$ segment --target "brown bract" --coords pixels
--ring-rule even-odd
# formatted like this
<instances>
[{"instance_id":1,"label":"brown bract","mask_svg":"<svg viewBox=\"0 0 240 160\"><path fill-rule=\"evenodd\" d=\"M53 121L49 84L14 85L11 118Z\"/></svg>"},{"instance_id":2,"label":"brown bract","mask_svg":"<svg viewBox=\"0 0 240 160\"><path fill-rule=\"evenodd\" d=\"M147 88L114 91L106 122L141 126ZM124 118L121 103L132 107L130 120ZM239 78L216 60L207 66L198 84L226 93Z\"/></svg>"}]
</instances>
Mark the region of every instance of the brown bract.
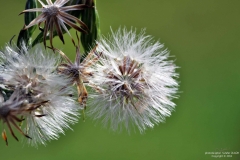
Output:
<instances>
[{"instance_id":1,"label":"brown bract","mask_svg":"<svg viewBox=\"0 0 240 160\"><path fill-rule=\"evenodd\" d=\"M89 6L81 4L68 6L63 6L70 0L56 0L53 4L51 0L45 0L47 1L47 5L46 5L40 0L38 0L41 4L43 8L39 8L29 9L25 10L20 13L21 14L28 12L42 12L40 15L33 20L26 26L22 29L25 30L35 25L38 25L40 29L40 25L43 21L44 22L43 37L44 46L46 47L46 39L48 31L49 31L50 46L53 48L52 42L54 29L55 28L57 33L59 37L63 43L64 45L64 41L62 28L67 32L72 39L72 42L75 44L73 39L65 24L66 24L71 27L80 32L87 33L88 29L88 27L80 20L77 18L65 12L69 11L78 10L82 10L86 8L89 8ZM77 23L81 25L79 26L76 24L74 23Z\"/></svg>"},{"instance_id":2,"label":"brown bract","mask_svg":"<svg viewBox=\"0 0 240 160\"><path fill-rule=\"evenodd\" d=\"M42 105L48 102L49 101L45 101L29 103L28 104L29 100L28 96L25 95L23 89L16 89L10 97L6 102L2 102L2 104L0 108L0 120L2 120L7 126L12 136L18 141L18 139L14 133L12 127L12 125L23 135L26 137L32 139L25 133L24 133L20 127L22 122L24 121L24 115L30 114L30 113L38 108ZM2 132L2 137L6 143L6 145L8 145L8 141L5 129ZM45 115L34 115L38 117ZM2 95L0 92L0 96L2 97ZM18 96L21 95L23 96Z\"/></svg>"},{"instance_id":3,"label":"brown bract","mask_svg":"<svg viewBox=\"0 0 240 160\"><path fill-rule=\"evenodd\" d=\"M84 84L88 82L88 77L92 75L91 72L88 71L88 68L93 64L97 62L99 57L99 54L96 53L96 46L85 58L81 63L81 56L79 46L79 44L76 48L76 53L75 62L73 63L61 50L55 49L66 61L66 63L63 63L58 66L58 71L63 74L68 75L71 80L72 84L76 84L77 85L78 95L78 102L82 105L86 106L86 102L88 95L86 88Z\"/></svg>"}]
</instances>

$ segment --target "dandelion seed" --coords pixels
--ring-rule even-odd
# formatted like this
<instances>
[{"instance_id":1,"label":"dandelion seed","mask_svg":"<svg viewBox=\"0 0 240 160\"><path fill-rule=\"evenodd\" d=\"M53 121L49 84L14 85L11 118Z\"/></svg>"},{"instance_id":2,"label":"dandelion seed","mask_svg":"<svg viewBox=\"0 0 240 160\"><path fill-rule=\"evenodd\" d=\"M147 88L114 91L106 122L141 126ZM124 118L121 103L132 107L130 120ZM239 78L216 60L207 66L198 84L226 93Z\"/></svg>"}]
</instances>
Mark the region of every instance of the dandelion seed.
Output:
<instances>
[{"instance_id":1,"label":"dandelion seed","mask_svg":"<svg viewBox=\"0 0 240 160\"><path fill-rule=\"evenodd\" d=\"M72 40L74 44L74 41L72 37L65 24L69 25L71 27L80 32L87 33L88 28L87 27L83 22L76 17L73 16L65 12L68 12L66 11L78 10L82 10L89 7L85 5L81 4L74 5L68 6L63 6L70 0L56 0L53 4L51 0L45 0L47 1L47 5L46 5L40 0L38 0L41 4L43 8L37 8L25 10L20 13L21 14L28 12L42 12L39 16L32 21L26 26L25 25L24 30L30 28L30 27L35 25L39 25L39 27L42 22L45 22L43 39L44 45L46 48L46 42L47 32L50 31L49 36L51 48L53 48L52 41L54 28L56 28L57 33L62 42L64 43L62 28L67 32L72 39ZM74 23L73 22L80 24L80 27Z\"/></svg>"},{"instance_id":2,"label":"dandelion seed","mask_svg":"<svg viewBox=\"0 0 240 160\"><path fill-rule=\"evenodd\" d=\"M144 36L144 30L141 34L137 35L135 30L128 31L125 29L119 29L115 34L113 31L109 39L101 38L98 43L97 51L102 53L103 56L99 58L99 63L95 63L91 68L93 76L90 80L89 85L95 89L95 93L90 97L89 106L89 114L93 116L96 119L101 119L105 125L109 125L114 130L122 129L123 125L128 131L132 127L137 126L141 133L148 127L152 128L154 125L165 121L165 117L169 117L174 109L175 105L172 101L177 91L178 84L175 78L179 76L175 71L176 67L172 61L168 60L169 54L168 50L163 50L163 45L158 42L154 42L150 36Z\"/></svg>"},{"instance_id":3,"label":"dandelion seed","mask_svg":"<svg viewBox=\"0 0 240 160\"><path fill-rule=\"evenodd\" d=\"M12 135L17 139L12 130L11 125L12 125L20 132L27 137L32 137L27 141L32 145L36 146L39 144L46 144L46 141L49 141L53 139L58 139L60 134L64 133L64 129L70 128L69 124L73 124L77 122L78 112L80 108L71 96L72 92L72 88L68 85L70 80L66 76L58 74L56 70L59 63L59 57L51 53L47 53L42 47L38 46L34 49L27 50L26 46L23 46L22 54L18 54L11 46L7 46L4 52L0 52L0 56L2 60L2 64L0 68L0 77L3 77L2 82L5 88L13 92L10 98L0 105L0 120L6 123ZM23 123L25 118L26 124L24 129L20 129L17 123ZM2 135L6 135L4 130ZM7 143L7 139L3 137Z\"/></svg>"}]
</instances>

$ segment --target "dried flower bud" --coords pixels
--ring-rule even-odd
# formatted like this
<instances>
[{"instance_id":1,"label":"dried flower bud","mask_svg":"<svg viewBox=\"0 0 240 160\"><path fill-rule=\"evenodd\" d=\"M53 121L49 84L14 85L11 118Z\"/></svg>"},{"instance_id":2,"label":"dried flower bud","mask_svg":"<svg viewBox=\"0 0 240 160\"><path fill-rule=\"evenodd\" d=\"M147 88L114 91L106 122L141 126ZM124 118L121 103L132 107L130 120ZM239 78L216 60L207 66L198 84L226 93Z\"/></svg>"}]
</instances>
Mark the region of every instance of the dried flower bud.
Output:
<instances>
[{"instance_id":1,"label":"dried flower bud","mask_svg":"<svg viewBox=\"0 0 240 160\"><path fill-rule=\"evenodd\" d=\"M53 3L51 0L47 0L47 5L45 5L41 0L37 0L41 3L42 7L43 8L39 8L29 9L25 10L20 13L21 14L28 12L42 12L38 17L31 21L28 25L24 27L24 30L30 28L30 27L35 25L39 25L43 22L45 22L44 28L43 31L43 40L45 48L46 46L46 40L48 31L50 31L49 34L50 44L51 48L53 48L52 41L54 32L54 28L56 28L57 33L62 42L64 43L62 27L71 37L72 38L70 33L67 28L65 24L66 24L71 27L80 32L87 33L88 27L80 20L76 17L72 16L73 15L66 13L69 11L78 10L82 10L89 7L85 5L81 4L74 5L68 6L63 6L70 0L57 0ZM80 27L76 24L72 22L80 23ZM73 43L75 44L74 40L72 39Z\"/></svg>"}]
</instances>

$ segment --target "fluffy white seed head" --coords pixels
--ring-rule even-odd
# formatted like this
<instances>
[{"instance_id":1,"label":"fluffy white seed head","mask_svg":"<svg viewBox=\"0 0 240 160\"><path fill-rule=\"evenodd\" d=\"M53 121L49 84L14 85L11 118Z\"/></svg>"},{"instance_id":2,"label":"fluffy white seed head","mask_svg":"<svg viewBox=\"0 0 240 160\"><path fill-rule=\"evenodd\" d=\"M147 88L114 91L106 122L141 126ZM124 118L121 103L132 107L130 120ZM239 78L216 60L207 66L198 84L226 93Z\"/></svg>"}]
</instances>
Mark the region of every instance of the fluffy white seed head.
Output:
<instances>
[{"instance_id":1,"label":"fluffy white seed head","mask_svg":"<svg viewBox=\"0 0 240 160\"><path fill-rule=\"evenodd\" d=\"M175 71L176 67L173 63L173 61L168 60L169 52L163 49L164 46L158 42L154 42L150 36L145 36L143 30L138 36L135 30L128 31L125 29L119 29L115 34L112 30L112 35L108 38L101 38L98 43L97 51L103 55L99 58L99 63L95 63L91 68L91 72L93 73L93 77L89 80L91 85L95 91L94 95L90 95L89 108L90 109L89 113L96 119L101 119L105 125L109 125L114 130L120 130L124 125L127 130L132 127L137 126L141 133L148 127L153 127L154 125L164 121L166 117L170 116L172 111L174 110L175 105L172 101L177 91L178 84L175 78L179 75Z\"/></svg>"},{"instance_id":2,"label":"fluffy white seed head","mask_svg":"<svg viewBox=\"0 0 240 160\"><path fill-rule=\"evenodd\" d=\"M23 44L22 49L22 53L18 54L11 46L7 46L3 52L0 52L0 56L2 65L0 67L0 76L5 87L10 90L21 90L22 92L19 99L26 101L24 105L20 105L14 109L20 111L15 113L17 117L24 116L27 123L23 132L32 138L27 141L32 145L42 144L46 145L46 141L59 138L60 133L64 133L64 129L70 128L69 124L77 123L78 112L80 108L76 103L71 96L73 92L71 86L68 85L70 80L65 76L57 73L56 69L59 63L60 57L53 53L49 53L41 46L28 50Z\"/></svg>"}]
</instances>

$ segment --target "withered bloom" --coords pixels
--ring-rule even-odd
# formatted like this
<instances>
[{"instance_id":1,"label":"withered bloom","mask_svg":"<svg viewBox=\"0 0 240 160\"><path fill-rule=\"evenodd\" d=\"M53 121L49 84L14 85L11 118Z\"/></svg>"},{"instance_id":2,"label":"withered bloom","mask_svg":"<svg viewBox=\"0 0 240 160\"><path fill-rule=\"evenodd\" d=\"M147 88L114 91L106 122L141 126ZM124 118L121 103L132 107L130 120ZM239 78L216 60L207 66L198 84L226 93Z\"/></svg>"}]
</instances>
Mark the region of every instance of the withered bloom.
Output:
<instances>
[{"instance_id":1,"label":"withered bloom","mask_svg":"<svg viewBox=\"0 0 240 160\"><path fill-rule=\"evenodd\" d=\"M1 98L0 115L0 120L2 120L8 127L12 136L18 141L18 139L15 135L11 126L11 124L22 134L26 137L31 139L28 135L23 132L18 124L22 122L25 119L21 118L18 118L19 114L21 115L25 114L23 113L32 110L30 109L36 108L42 104L27 104L27 99L24 98L24 96L22 96L22 89L16 89L12 94L9 99L4 102L4 100L2 91L2 89L0 94ZM4 129L2 133L2 138L6 141L6 145L8 145L8 142L6 132Z\"/></svg>"},{"instance_id":2,"label":"withered bloom","mask_svg":"<svg viewBox=\"0 0 240 160\"><path fill-rule=\"evenodd\" d=\"M64 133L64 129L71 127L68 125L77 122L78 112L81 108L77 105L72 97L72 88L69 84L69 79L64 75L58 74L56 70L60 57L55 54L47 53L42 47L38 46L36 48L28 50L23 44L22 51L25 53L19 54L11 47L7 46L4 51L0 52L1 63L0 68L0 77L2 77L2 86L8 91L12 91L10 98L7 96L0 96L2 103L0 103L0 119L6 124L10 132L15 139L18 140L14 133L13 134L12 126L16 128L20 133L29 138L31 137L28 142L32 145L43 144L45 145L47 141L54 139L58 139L60 134ZM3 130L2 135L3 139L7 142L6 130ZM18 125L26 122L25 128L21 129ZM0 93L4 95L2 91Z\"/></svg>"},{"instance_id":3,"label":"withered bloom","mask_svg":"<svg viewBox=\"0 0 240 160\"><path fill-rule=\"evenodd\" d=\"M61 50L56 49L59 53L66 61L68 63L63 63L58 66L58 71L63 74L68 76L71 80L71 84L75 84L77 85L78 95L78 102L85 107L88 94L85 85L83 84L88 82L89 75L90 77L91 75L91 74L88 70L89 66L90 66L98 61L99 55L96 53L95 48L87 55L81 63L81 56L79 47L80 45L79 43L78 46L76 48L76 55L74 64Z\"/></svg>"},{"instance_id":4,"label":"withered bloom","mask_svg":"<svg viewBox=\"0 0 240 160\"><path fill-rule=\"evenodd\" d=\"M70 14L66 13L67 11L80 10L87 8L88 8L88 6L81 4L74 5L68 6L63 6L70 0L56 0L53 4L51 0L45 0L47 1L47 5L46 5L40 0L38 0L41 4L43 8L39 8L29 9L25 10L20 13L21 14L28 12L42 12L40 15L23 28L24 30L30 28L30 27L36 25L40 25L43 21L44 23L45 21L43 33L44 31L43 38L44 45L46 48L46 37L49 30L49 34L50 44L53 49L52 41L53 37L54 28L56 28L57 33L62 42L64 43L63 34L62 28L69 34L72 39L72 40L74 44L74 41L68 29L65 24L77 30L77 31L87 33L88 28L87 27L83 22L76 17L75 17ZM79 26L73 22L75 22L81 25Z\"/></svg>"}]
</instances>

